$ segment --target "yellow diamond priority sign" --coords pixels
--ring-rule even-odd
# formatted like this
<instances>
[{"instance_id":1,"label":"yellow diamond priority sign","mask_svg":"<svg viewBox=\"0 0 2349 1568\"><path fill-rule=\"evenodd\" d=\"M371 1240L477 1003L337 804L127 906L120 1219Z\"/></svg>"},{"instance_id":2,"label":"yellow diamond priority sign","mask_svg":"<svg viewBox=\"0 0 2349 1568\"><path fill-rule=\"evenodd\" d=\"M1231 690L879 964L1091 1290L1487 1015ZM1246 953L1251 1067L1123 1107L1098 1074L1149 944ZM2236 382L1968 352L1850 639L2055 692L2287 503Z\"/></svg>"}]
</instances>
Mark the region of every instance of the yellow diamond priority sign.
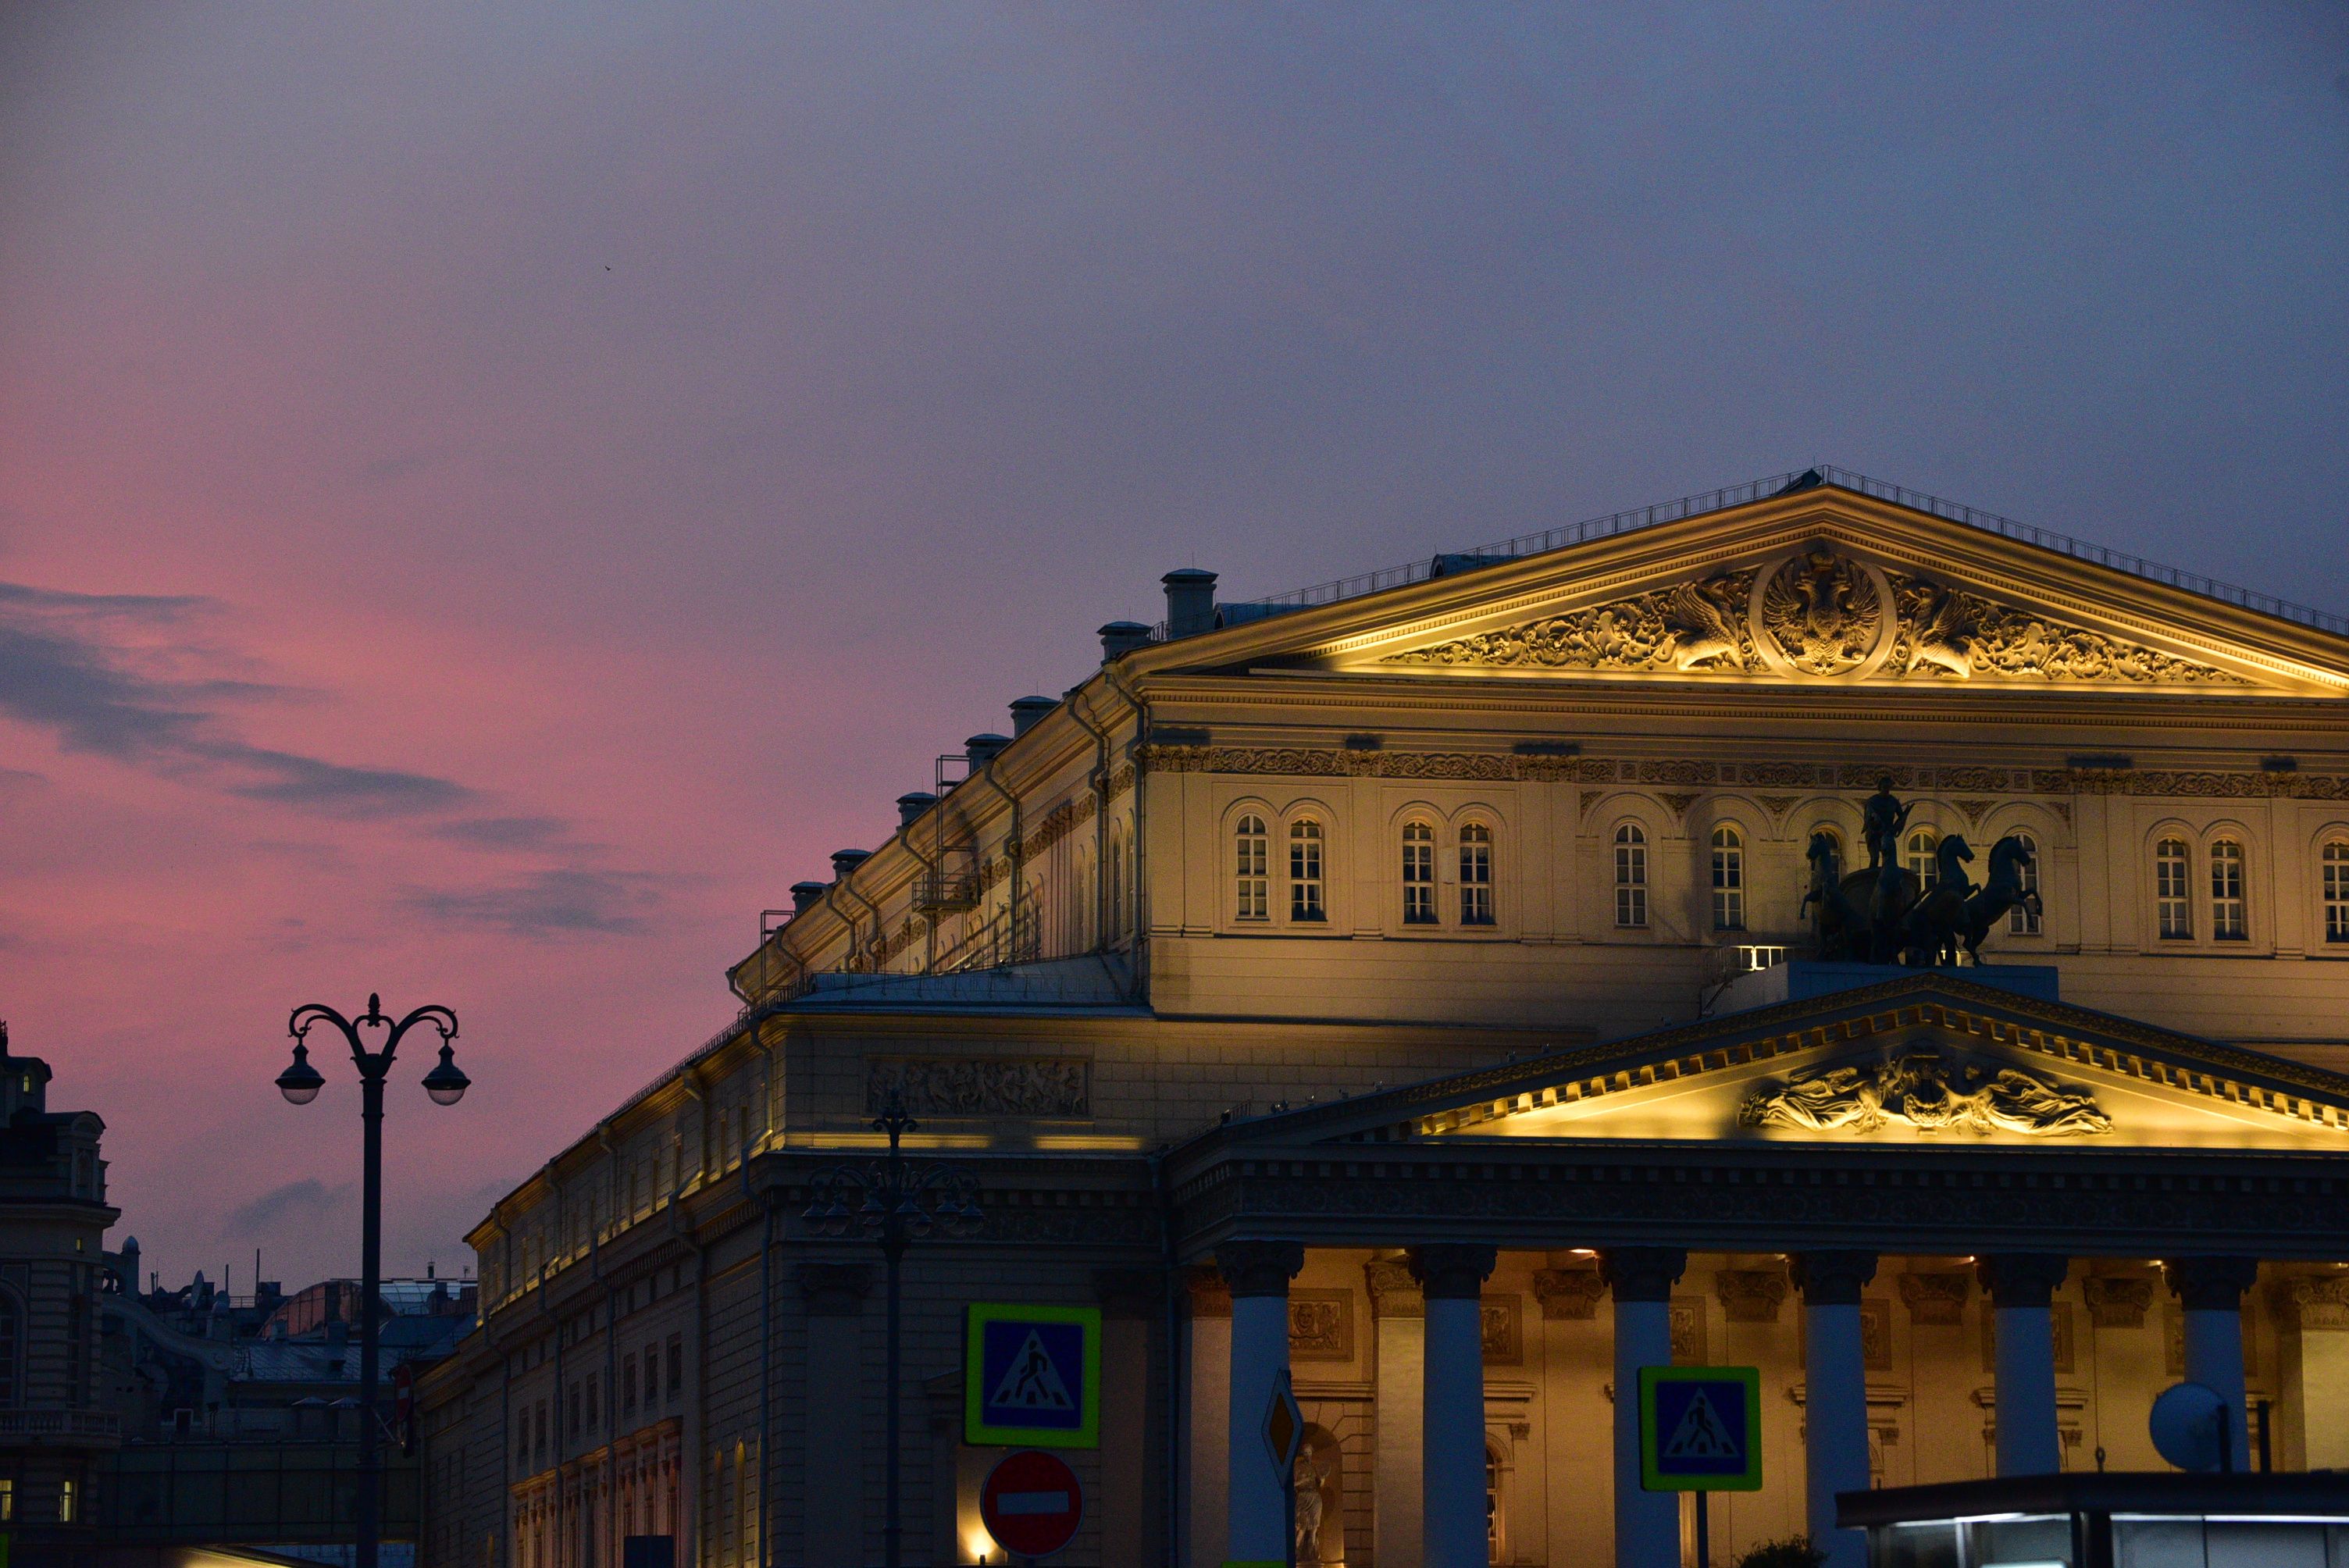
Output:
<instances>
[{"instance_id":1,"label":"yellow diamond priority sign","mask_svg":"<svg viewBox=\"0 0 2349 1568\"><path fill-rule=\"evenodd\" d=\"M1284 1367L1276 1377L1264 1418L1263 1430L1266 1445L1277 1478L1284 1487L1290 1483L1297 1457L1303 1442L1305 1422L1292 1391L1289 1372Z\"/></svg>"}]
</instances>

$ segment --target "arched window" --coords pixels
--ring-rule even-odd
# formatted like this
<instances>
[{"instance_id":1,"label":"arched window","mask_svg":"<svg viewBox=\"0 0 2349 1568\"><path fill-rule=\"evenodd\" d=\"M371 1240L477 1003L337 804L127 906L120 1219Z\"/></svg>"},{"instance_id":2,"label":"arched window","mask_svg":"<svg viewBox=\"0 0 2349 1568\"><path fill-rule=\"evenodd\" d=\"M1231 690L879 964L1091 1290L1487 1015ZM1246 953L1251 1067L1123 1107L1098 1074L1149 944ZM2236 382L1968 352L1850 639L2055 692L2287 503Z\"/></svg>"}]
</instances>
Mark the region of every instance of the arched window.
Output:
<instances>
[{"instance_id":1,"label":"arched window","mask_svg":"<svg viewBox=\"0 0 2349 1568\"><path fill-rule=\"evenodd\" d=\"M1620 928L1643 928L1648 924L1647 858L1645 833L1637 824L1620 825L1614 835L1615 881L1615 923Z\"/></svg>"},{"instance_id":2,"label":"arched window","mask_svg":"<svg viewBox=\"0 0 2349 1568\"><path fill-rule=\"evenodd\" d=\"M1242 921L1264 921L1269 918L1268 861L1269 845L1264 819L1250 813L1240 818L1236 828L1236 919Z\"/></svg>"},{"instance_id":3,"label":"arched window","mask_svg":"<svg viewBox=\"0 0 2349 1568\"><path fill-rule=\"evenodd\" d=\"M1471 821L1461 828L1459 842L1461 923L1470 926L1489 926L1495 923L1493 876L1493 835L1489 826Z\"/></svg>"},{"instance_id":4,"label":"arched window","mask_svg":"<svg viewBox=\"0 0 2349 1568\"><path fill-rule=\"evenodd\" d=\"M1716 930L1739 930L1744 927L1744 847L1741 835L1735 828L1724 825L1714 829L1711 838L1711 876L1713 924Z\"/></svg>"},{"instance_id":5,"label":"arched window","mask_svg":"<svg viewBox=\"0 0 2349 1568\"><path fill-rule=\"evenodd\" d=\"M2013 836L2030 857L2029 862L2021 868L2021 891L2029 894L2037 894L2040 888L2039 848L2033 836L2026 832L2017 832ZM2009 934L2031 935L2042 934L2042 916L2026 903L2019 903L2009 909Z\"/></svg>"},{"instance_id":6,"label":"arched window","mask_svg":"<svg viewBox=\"0 0 2349 1568\"><path fill-rule=\"evenodd\" d=\"M2240 941L2248 938L2245 859L2242 844L2231 840L2219 840L2210 846L2209 858L2212 911L2212 936L2218 940Z\"/></svg>"},{"instance_id":7,"label":"arched window","mask_svg":"<svg viewBox=\"0 0 2349 1568\"><path fill-rule=\"evenodd\" d=\"M2157 843L2155 852L2157 924L2159 938L2167 940L2184 940L2192 938L2188 846L2182 839L2166 838Z\"/></svg>"},{"instance_id":8,"label":"arched window","mask_svg":"<svg viewBox=\"0 0 2349 1568\"><path fill-rule=\"evenodd\" d=\"M2349 841L2335 841L2323 846L2321 861L2324 940L2332 944L2349 944Z\"/></svg>"},{"instance_id":9,"label":"arched window","mask_svg":"<svg viewBox=\"0 0 2349 1568\"><path fill-rule=\"evenodd\" d=\"M1931 829L1920 829L1909 833L1905 849L1905 868L1918 878L1920 895L1931 890L1938 879L1938 852L1939 836Z\"/></svg>"},{"instance_id":10,"label":"arched window","mask_svg":"<svg viewBox=\"0 0 2349 1568\"><path fill-rule=\"evenodd\" d=\"M1291 898L1290 919L1301 922L1321 922L1326 920L1322 828L1309 818L1292 824L1289 832L1289 879Z\"/></svg>"},{"instance_id":11,"label":"arched window","mask_svg":"<svg viewBox=\"0 0 2349 1568\"><path fill-rule=\"evenodd\" d=\"M1403 827L1402 848L1403 903L1402 918L1405 924L1436 924L1433 849L1434 836L1431 825L1422 821L1412 821Z\"/></svg>"}]
</instances>

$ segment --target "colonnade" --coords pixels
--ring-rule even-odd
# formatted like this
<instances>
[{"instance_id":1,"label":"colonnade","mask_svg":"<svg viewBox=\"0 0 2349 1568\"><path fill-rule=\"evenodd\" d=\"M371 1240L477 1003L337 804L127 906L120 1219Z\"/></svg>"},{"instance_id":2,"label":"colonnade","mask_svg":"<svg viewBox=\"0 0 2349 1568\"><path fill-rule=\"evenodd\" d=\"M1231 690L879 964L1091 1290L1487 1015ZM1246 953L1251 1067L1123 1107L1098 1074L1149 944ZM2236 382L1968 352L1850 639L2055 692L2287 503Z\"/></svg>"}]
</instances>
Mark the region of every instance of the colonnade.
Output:
<instances>
[{"instance_id":1,"label":"colonnade","mask_svg":"<svg viewBox=\"0 0 2349 1568\"><path fill-rule=\"evenodd\" d=\"M1423 1532L1418 1563L1381 1562L1380 1568L1484 1568L1487 1562L1485 1418L1480 1293L1498 1257L1492 1244L1445 1243L1408 1247L1405 1260L1425 1299L1420 1444ZM1868 1405L1860 1295L1876 1274L1875 1252L1835 1248L1790 1254L1791 1276L1805 1303L1805 1499L1808 1531L1831 1568L1865 1568L1865 1536L1835 1528L1837 1494L1869 1485ZM1227 1415L1226 1564L1239 1568L1283 1563L1288 1526L1283 1487L1268 1459L1261 1425L1275 1385L1288 1367L1288 1284L1304 1264L1304 1245L1297 1241L1244 1240L1217 1246L1215 1262L1233 1297ZM1614 1303L1613 1510L1617 1568L1680 1568L1681 1538L1678 1497L1640 1487L1638 1371L1671 1363L1671 1293L1687 1264L1683 1248L1637 1246L1599 1251L1599 1274ZM2052 1299L2071 1262L2060 1253L1992 1253L1978 1259L1978 1273L1995 1313L1995 1466L2000 1476L2049 1473L2061 1469ZM2248 1468L2240 1299L2256 1274L2255 1259L2188 1256L2163 1265L2184 1309L2185 1378L2208 1385L2230 1403L2237 1468Z\"/></svg>"}]
</instances>

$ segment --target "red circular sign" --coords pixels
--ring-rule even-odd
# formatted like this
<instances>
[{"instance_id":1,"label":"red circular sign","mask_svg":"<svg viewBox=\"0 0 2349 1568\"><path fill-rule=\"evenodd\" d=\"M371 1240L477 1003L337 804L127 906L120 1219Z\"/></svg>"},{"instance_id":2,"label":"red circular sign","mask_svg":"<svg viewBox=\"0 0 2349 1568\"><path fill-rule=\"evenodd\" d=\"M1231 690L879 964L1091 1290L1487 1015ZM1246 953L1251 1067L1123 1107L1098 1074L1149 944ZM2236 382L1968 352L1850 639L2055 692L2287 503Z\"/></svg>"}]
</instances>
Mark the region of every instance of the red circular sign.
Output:
<instances>
[{"instance_id":1,"label":"red circular sign","mask_svg":"<svg viewBox=\"0 0 2349 1568\"><path fill-rule=\"evenodd\" d=\"M1066 1463L1051 1453L1033 1449L1012 1452L994 1466L979 1495L982 1519L988 1532L1007 1553L1032 1559L1060 1551L1073 1538L1082 1516L1082 1496L1077 1477Z\"/></svg>"}]
</instances>

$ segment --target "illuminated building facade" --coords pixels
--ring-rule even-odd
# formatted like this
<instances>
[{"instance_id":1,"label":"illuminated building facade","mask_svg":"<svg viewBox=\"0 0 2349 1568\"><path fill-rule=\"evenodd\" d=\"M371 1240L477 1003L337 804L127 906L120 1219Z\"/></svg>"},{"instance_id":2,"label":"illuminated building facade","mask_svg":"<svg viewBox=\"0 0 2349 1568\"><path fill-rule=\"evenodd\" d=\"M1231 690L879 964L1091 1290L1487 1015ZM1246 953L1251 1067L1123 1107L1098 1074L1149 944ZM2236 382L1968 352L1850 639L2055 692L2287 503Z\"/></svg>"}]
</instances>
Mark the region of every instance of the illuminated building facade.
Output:
<instances>
[{"instance_id":1,"label":"illuminated building facade","mask_svg":"<svg viewBox=\"0 0 2349 1568\"><path fill-rule=\"evenodd\" d=\"M973 1299L1092 1303L1105 1309L1102 1448L1073 1455L1089 1511L1072 1561L1212 1565L1282 1558L1281 1497L1255 1436L1267 1389L1285 1366L1310 1425L1299 1474L1301 1561L1394 1567L1679 1562L1676 1501L1624 1483L1627 1377L1665 1358L1763 1369L1766 1484L1714 1507L1720 1553L1831 1520L1835 1490L2055 1470L2151 1468L2146 1407L2180 1376L2228 1393L2280 1469L2348 1463L2349 1271L2349 635L2327 618L2155 574L1845 476L1806 475L1280 602L1216 604L1207 573L1170 573L1166 624L1104 627L1102 667L1060 699L1015 703L1013 736L977 736L873 853L844 852L731 975L744 1015L504 1198L475 1232L485 1329L425 1381L424 1428L455 1478L428 1494L427 1561L594 1568L632 1534L665 1534L708 1568L878 1561L882 1343L875 1256L802 1222L813 1171L876 1142L870 1119L895 1096L919 1118L923 1157L967 1161L984 1186L979 1234L917 1245L907 1266L907 1560L977 1562L977 1487L995 1455L959 1445L958 1314ZM2021 898L1951 938L1980 946L1982 966L1898 968L1865 961L1879 881L1918 903L1961 874Z\"/></svg>"}]
</instances>

